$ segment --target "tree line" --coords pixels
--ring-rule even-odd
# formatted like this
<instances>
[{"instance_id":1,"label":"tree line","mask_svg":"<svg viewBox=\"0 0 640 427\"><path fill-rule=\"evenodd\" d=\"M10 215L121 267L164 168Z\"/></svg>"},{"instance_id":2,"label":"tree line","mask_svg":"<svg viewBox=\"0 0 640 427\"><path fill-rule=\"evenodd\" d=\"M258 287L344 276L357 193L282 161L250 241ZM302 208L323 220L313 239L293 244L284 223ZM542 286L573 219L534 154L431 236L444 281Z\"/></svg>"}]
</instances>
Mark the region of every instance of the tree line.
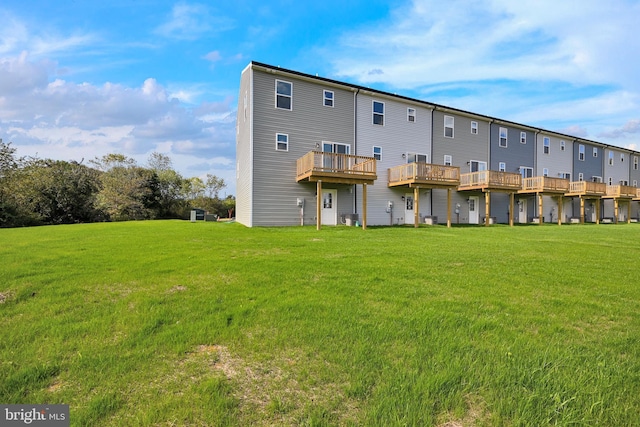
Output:
<instances>
[{"instance_id":1,"label":"tree line","mask_svg":"<svg viewBox=\"0 0 640 427\"><path fill-rule=\"evenodd\" d=\"M221 218L232 217L235 209L235 198L231 196L221 199L218 193L227 186L222 178L208 174L205 180L198 177L185 178L173 169L171 159L166 155L155 152L151 154L145 166L138 165L135 160L121 154L110 154L90 160L87 165L76 161L65 161L16 156L16 149L0 139L0 227L8 227L87 222L171 218L189 218L191 208L201 208Z\"/></svg>"}]
</instances>

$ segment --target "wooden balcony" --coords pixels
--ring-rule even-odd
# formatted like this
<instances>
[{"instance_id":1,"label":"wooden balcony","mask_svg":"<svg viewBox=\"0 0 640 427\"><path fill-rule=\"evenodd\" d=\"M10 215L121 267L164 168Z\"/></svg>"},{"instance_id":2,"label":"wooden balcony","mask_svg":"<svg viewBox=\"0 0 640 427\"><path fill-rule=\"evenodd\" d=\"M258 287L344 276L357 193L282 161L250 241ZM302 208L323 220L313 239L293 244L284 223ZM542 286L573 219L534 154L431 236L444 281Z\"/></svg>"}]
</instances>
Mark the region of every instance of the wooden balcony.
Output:
<instances>
[{"instance_id":1,"label":"wooden balcony","mask_svg":"<svg viewBox=\"0 0 640 427\"><path fill-rule=\"evenodd\" d=\"M296 181L320 181L345 184L367 184L372 185L377 178L376 169L376 162L375 158L371 157L315 151L311 151L297 160L297 170Z\"/></svg>"},{"instance_id":2,"label":"wooden balcony","mask_svg":"<svg viewBox=\"0 0 640 427\"><path fill-rule=\"evenodd\" d=\"M640 201L640 188L636 188L636 193L633 199L635 201Z\"/></svg>"},{"instance_id":3,"label":"wooden balcony","mask_svg":"<svg viewBox=\"0 0 640 427\"><path fill-rule=\"evenodd\" d=\"M603 196L603 198L626 199L632 199L638 196L638 189L635 187L624 185L607 185L606 190L606 195Z\"/></svg>"},{"instance_id":4,"label":"wooden balcony","mask_svg":"<svg viewBox=\"0 0 640 427\"><path fill-rule=\"evenodd\" d=\"M592 182L588 181L575 181L570 183L569 191L564 195L569 196L580 196L601 197L606 195L607 191L607 185L603 183Z\"/></svg>"},{"instance_id":5,"label":"wooden balcony","mask_svg":"<svg viewBox=\"0 0 640 427\"><path fill-rule=\"evenodd\" d=\"M405 164L388 169L388 187L401 186L418 187L441 188L446 188L457 187L460 183L460 167L455 167L417 162Z\"/></svg>"},{"instance_id":6,"label":"wooden balcony","mask_svg":"<svg viewBox=\"0 0 640 427\"><path fill-rule=\"evenodd\" d=\"M522 189L522 178L520 174L514 173L487 170L462 174L460 177L460 184L457 191L481 190L484 191L490 190L498 191L515 192Z\"/></svg>"},{"instance_id":7,"label":"wooden balcony","mask_svg":"<svg viewBox=\"0 0 640 427\"><path fill-rule=\"evenodd\" d=\"M547 193L563 195L569 191L570 181L566 179L541 176L536 177L523 178L522 183L522 188L518 193Z\"/></svg>"}]
</instances>

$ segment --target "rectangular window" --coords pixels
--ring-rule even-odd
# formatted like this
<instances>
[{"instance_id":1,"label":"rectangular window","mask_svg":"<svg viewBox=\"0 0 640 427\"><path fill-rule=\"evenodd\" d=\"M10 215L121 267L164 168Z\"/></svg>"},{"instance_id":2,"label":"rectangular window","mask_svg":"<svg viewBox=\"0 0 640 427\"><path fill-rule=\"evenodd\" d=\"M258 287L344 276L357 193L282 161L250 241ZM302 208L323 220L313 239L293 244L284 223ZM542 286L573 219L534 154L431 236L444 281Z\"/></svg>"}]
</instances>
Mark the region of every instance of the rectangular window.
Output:
<instances>
[{"instance_id":1,"label":"rectangular window","mask_svg":"<svg viewBox=\"0 0 640 427\"><path fill-rule=\"evenodd\" d=\"M373 157L377 160L382 160L382 148L378 146L374 146L373 149Z\"/></svg>"},{"instance_id":2,"label":"rectangular window","mask_svg":"<svg viewBox=\"0 0 640 427\"><path fill-rule=\"evenodd\" d=\"M445 115L444 118L444 136L450 138L454 138L454 117Z\"/></svg>"},{"instance_id":3,"label":"rectangular window","mask_svg":"<svg viewBox=\"0 0 640 427\"><path fill-rule=\"evenodd\" d=\"M479 161L472 160L469 162L470 168L470 172L476 172L483 171L487 170L487 164L488 163Z\"/></svg>"},{"instance_id":4,"label":"rectangular window","mask_svg":"<svg viewBox=\"0 0 640 427\"><path fill-rule=\"evenodd\" d=\"M583 173L579 173L578 176L578 181L584 181L584 177Z\"/></svg>"},{"instance_id":5,"label":"rectangular window","mask_svg":"<svg viewBox=\"0 0 640 427\"><path fill-rule=\"evenodd\" d=\"M533 175L533 168L529 167L525 167L521 166L520 168L520 172L522 176L522 178L531 178Z\"/></svg>"},{"instance_id":6,"label":"rectangular window","mask_svg":"<svg viewBox=\"0 0 640 427\"><path fill-rule=\"evenodd\" d=\"M277 133L276 136L276 150L281 151L288 151L288 136L287 134L283 134Z\"/></svg>"},{"instance_id":7,"label":"rectangular window","mask_svg":"<svg viewBox=\"0 0 640 427\"><path fill-rule=\"evenodd\" d=\"M424 154L412 153L408 153L407 156L407 163L418 163L416 162L424 163L428 163L428 155Z\"/></svg>"},{"instance_id":8,"label":"rectangular window","mask_svg":"<svg viewBox=\"0 0 640 427\"><path fill-rule=\"evenodd\" d=\"M622 152L620 155L620 161L623 162L624 162L624 155Z\"/></svg>"},{"instance_id":9,"label":"rectangular window","mask_svg":"<svg viewBox=\"0 0 640 427\"><path fill-rule=\"evenodd\" d=\"M444 165L448 166L452 166L452 156L450 155L444 155Z\"/></svg>"},{"instance_id":10,"label":"rectangular window","mask_svg":"<svg viewBox=\"0 0 640 427\"><path fill-rule=\"evenodd\" d=\"M558 174L559 178L564 179L570 180L571 177L570 174L571 173L561 172Z\"/></svg>"},{"instance_id":11,"label":"rectangular window","mask_svg":"<svg viewBox=\"0 0 640 427\"><path fill-rule=\"evenodd\" d=\"M384 125L384 103L376 101L373 101L373 124L376 125Z\"/></svg>"},{"instance_id":12,"label":"rectangular window","mask_svg":"<svg viewBox=\"0 0 640 427\"><path fill-rule=\"evenodd\" d=\"M499 130L499 146L505 148L507 147L507 142L508 132L506 128L500 127Z\"/></svg>"},{"instance_id":13,"label":"rectangular window","mask_svg":"<svg viewBox=\"0 0 640 427\"><path fill-rule=\"evenodd\" d=\"M638 182L637 180L633 180L633 186L636 187L638 186Z\"/></svg>"},{"instance_id":14,"label":"rectangular window","mask_svg":"<svg viewBox=\"0 0 640 427\"><path fill-rule=\"evenodd\" d=\"M334 105L334 91L324 90L323 93L323 102L324 106L331 107L335 106Z\"/></svg>"},{"instance_id":15,"label":"rectangular window","mask_svg":"<svg viewBox=\"0 0 640 427\"><path fill-rule=\"evenodd\" d=\"M504 162L500 162L499 165L499 172L506 172L506 163Z\"/></svg>"},{"instance_id":16,"label":"rectangular window","mask_svg":"<svg viewBox=\"0 0 640 427\"><path fill-rule=\"evenodd\" d=\"M598 151L597 147L593 147L593 155L594 159L596 157L598 157Z\"/></svg>"},{"instance_id":17,"label":"rectangular window","mask_svg":"<svg viewBox=\"0 0 640 427\"><path fill-rule=\"evenodd\" d=\"M275 80L276 96L276 108L290 110L292 110L292 83L279 80Z\"/></svg>"},{"instance_id":18,"label":"rectangular window","mask_svg":"<svg viewBox=\"0 0 640 427\"><path fill-rule=\"evenodd\" d=\"M628 186L628 181L624 180L620 180L620 185Z\"/></svg>"},{"instance_id":19,"label":"rectangular window","mask_svg":"<svg viewBox=\"0 0 640 427\"><path fill-rule=\"evenodd\" d=\"M548 177L548 173L549 174L548 168L543 168L543 177Z\"/></svg>"},{"instance_id":20,"label":"rectangular window","mask_svg":"<svg viewBox=\"0 0 640 427\"><path fill-rule=\"evenodd\" d=\"M638 170L639 163L639 159L638 156L634 156L634 163L633 168L634 170Z\"/></svg>"},{"instance_id":21,"label":"rectangular window","mask_svg":"<svg viewBox=\"0 0 640 427\"><path fill-rule=\"evenodd\" d=\"M602 183L602 177L598 176L592 176L592 182L601 183Z\"/></svg>"},{"instance_id":22,"label":"rectangular window","mask_svg":"<svg viewBox=\"0 0 640 427\"><path fill-rule=\"evenodd\" d=\"M611 186L613 181L612 182L612 177L609 177L608 180L608 185Z\"/></svg>"},{"instance_id":23,"label":"rectangular window","mask_svg":"<svg viewBox=\"0 0 640 427\"><path fill-rule=\"evenodd\" d=\"M546 137L544 137L543 140L543 153L545 154L549 154L550 152L550 138Z\"/></svg>"},{"instance_id":24,"label":"rectangular window","mask_svg":"<svg viewBox=\"0 0 640 427\"><path fill-rule=\"evenodd\" d=\"M565 145L566 145L564 140L561 140L560 143L560 151L565 151Z\"/></svg>"},{"instance_id":25,"label":"rectangular window","mask_svg":"<svg viewBox=\"0 0 640 427\"><path fill-rule=\"evenodd\" d=\"M408 122L415 122L416 120L416 110L413 108L407 108L407 118Z\"/></svg>"},{"instance_id":26,"label":"rectangular window","mask_svg":"<svg viewBox=\"0 0 640 427\"><path fill-rule=\"evenodd\" d=\"M526 132L521 132L520 135L520 143L522 144L526 144L527 139Z\"/></svg>"},{"instance_id":27,"label":"rectangular window","mask_svg":"<svg viewBox=\"0 0 640 427\"><path fill-rule=\"evenodd\" d=\"M614 161L614 153L611 151L609 151L608 156L608 161L609 165L613 165Z\"/></svg>"},{"instance_id":28,"label":"rectangular window","mask_svg":"<svg viewBox=\"0 0 640 427\"><path fill-rule=\"evenodd\" d=\"M471 134L478 134L478 122L472 121L471 122Z\"/></svg>"},{"instance_id":29,"label":"rectangular window","mask_svg":"<svg viewBox=\"0 0 640 427\"><path fill-rule=\"evenodd\" d=\"M579 146L579 159L580 161L584 161L585 159L585 146L581 144Z\"/></svg>"}]
</instances>

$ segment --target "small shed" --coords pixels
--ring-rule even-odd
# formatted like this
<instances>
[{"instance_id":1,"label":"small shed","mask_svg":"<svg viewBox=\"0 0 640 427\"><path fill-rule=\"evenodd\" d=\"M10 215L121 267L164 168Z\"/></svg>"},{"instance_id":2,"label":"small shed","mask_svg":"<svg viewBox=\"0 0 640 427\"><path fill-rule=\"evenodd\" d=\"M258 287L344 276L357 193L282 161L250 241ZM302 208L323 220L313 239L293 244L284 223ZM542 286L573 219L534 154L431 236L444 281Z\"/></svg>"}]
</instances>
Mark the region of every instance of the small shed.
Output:
<instances>
[{"instance_id":1,"label":"small shed","mask_svg":"<svg viewBox=\"0 0 640 427\"><path fill-rule=\"evenodd\" d=\"M191 210L191 214L190 218L192 222L199 221L204 221L206 212L204 209L196 208L195 208Z\"/></svg>"}]
</instances>

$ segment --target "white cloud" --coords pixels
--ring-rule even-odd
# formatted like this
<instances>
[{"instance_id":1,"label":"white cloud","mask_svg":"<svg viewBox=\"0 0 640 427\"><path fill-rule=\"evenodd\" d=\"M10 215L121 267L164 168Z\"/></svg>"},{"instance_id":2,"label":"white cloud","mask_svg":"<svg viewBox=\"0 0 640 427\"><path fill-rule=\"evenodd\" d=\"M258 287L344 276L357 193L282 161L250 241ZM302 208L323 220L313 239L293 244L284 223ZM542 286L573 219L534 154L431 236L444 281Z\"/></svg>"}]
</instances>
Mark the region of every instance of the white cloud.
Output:
<instances>
[{"instance_id":1,"label":"white cloud","mask_svg":"<svg viewBox=\"0 0 640 427\"><path fill-rule=\"evenodd\" d=\"M203 56L203 58L207 60L207 61L214 62L220 61L222 58L222 57L219 51L212 51Z\"/></svg>"},{"instance_id":2,"label":"white cloud","mask_svg":"<svg viewBox=\"0 0 640 427\"><path fill-rule=\"evenodd\" d=\"M215 34L232 29L235 26L232 20L223 16L216 16L212 15L213 11L207 6L202 4L190 4L182 2L174 5L169 18L166 22L158 27L155 32L163 37L172 38L180 40L194 40L204 35L211 34Z\"/></svg>"}]
</instances>

